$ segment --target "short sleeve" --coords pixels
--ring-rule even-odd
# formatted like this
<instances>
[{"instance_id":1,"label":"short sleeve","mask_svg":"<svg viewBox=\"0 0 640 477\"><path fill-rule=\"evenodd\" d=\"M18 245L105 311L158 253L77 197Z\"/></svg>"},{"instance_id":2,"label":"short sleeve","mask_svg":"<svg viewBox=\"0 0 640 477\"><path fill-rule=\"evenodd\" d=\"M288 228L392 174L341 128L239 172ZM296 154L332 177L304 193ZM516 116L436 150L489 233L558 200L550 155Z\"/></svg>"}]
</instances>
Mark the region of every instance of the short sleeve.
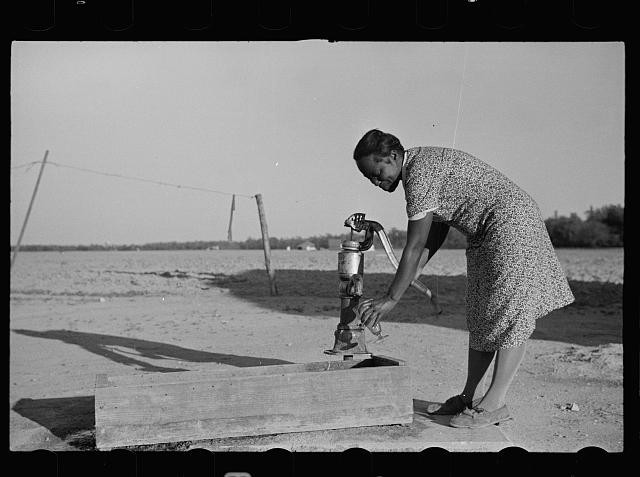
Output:
<instances>
[{"instance_id":1,"label":"short sleeve","mask_svg":"<svg viewBox=\"0 0 640 477\"><path fill-rule=\"evenodd\" d=\"M441 178L435 169L430 167L427 161L423 161L421 157L416 157L407 165L405 173L405 186L406 211L409 221L418 220L426 216L428 212L433 212L437 210L439 206L438 196L440 187L439 185Z\"/></svg>"}]
</instances>

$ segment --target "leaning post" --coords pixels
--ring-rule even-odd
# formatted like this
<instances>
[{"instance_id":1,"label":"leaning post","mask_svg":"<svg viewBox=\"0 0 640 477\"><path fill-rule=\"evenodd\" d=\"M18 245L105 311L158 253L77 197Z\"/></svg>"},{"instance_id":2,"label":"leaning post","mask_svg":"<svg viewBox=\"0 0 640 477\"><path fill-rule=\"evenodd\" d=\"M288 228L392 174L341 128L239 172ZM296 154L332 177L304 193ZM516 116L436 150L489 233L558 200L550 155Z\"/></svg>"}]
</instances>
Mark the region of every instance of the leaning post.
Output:
<instances>
[{"instance_id":1,"label":"leaning post","mask_svg":"<svg viewBox=\"0 0 640 477\"><path fill-rule=\"evenodd\" d=\"M261 229L266 268L269 278L271 295L278 295L277 287L275 279L275 270L271 267L270 252L271 252L270 248L267 224L264 209L264 207L261 194L256 194L255 196L257 204Z\"/></svg>"},{"instance_id":2,"label":"leaning post","mask_svg":"<svg viewBox=\"0 0 640 477\"><path fill-rule=\"evenodd\" d=\"M44 168L49 154L49 150L46 150L37 179L34 189L26 214L18 239L14 252L11 259L10 266L10 271L14 264L20 248L21 243L29 218L35 199L38 189Z\"/></svg>"}]
</instances>

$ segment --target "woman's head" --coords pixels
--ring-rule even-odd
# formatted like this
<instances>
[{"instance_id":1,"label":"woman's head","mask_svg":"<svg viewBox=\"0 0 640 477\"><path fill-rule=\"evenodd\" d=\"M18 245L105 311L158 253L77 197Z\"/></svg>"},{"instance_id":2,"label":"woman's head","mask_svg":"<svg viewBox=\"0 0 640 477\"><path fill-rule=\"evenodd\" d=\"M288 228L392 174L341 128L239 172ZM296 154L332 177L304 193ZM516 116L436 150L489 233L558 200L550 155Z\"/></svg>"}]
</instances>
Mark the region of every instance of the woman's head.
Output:
<instances>
[{"instance_id":1,"label":"woman's head","mask_svg":"<svg viewBox=\"0 0 640 477\"><path fill-rule=\"evenodd\" d=\"M393 192L397 187L401 179L402 164L404 156L404 149L398 138L391 134L382 132L376 128L367 132L360 140L356 146L353 156L361 173L375 185L388 192Z\"/></svg>"},{"instance_id":2,"label":"woman's head","mask_svg":"<svg viewBox=\"0 0 640 477\"><path fill-rule=\"evenodd\" d=\"M356 146L353 156L356 161L360 160L360 159L372 154L378 157L387 157L392 150L395 150L403 153L404 149L397 137L391 134L376 129L372 129L365 134L360 140Z\"/></svg>"}]
</instances>

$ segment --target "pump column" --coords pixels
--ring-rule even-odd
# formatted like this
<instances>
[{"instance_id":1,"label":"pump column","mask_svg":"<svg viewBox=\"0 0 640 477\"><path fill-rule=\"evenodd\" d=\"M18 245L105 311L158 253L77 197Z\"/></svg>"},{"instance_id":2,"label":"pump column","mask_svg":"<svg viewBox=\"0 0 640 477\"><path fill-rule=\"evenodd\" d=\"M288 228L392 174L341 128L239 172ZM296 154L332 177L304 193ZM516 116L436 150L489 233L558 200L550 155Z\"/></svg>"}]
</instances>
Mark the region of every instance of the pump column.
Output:
<instances>
[{"instance_id":1,"label":"pump column","mask_svg":"<svg viewBox=\"0 0 640 477\"><path fill-rule=\"evenodd\" d=\"M328 354L369 354L366 348L364 328L353 308L358 306L363 290L364 256L360 250L358 241L344 240L341 245L341 250L338 255L339 293L341 302L340 313L340 321L334 334L335 338L333 349L324 351Z\"/></svg>"}]
</instances>

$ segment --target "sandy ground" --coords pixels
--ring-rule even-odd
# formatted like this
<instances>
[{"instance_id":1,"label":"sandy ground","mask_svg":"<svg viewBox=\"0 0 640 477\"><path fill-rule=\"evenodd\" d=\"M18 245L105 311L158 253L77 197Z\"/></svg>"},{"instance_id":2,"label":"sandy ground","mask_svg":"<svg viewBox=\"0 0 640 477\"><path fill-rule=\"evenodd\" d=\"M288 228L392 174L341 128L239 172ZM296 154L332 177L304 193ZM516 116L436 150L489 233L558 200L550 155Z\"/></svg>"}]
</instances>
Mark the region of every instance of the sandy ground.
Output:
<instances>
[{"instance_id":1,"label":"sandy ground","mask_svg":"<svg viewBox=\"0 0 640 477\"><path fill-rule=\"evenodd\" d=\"M277 270L279 297L270 296L265 269L252 269L237 273L150 272L130 270L90 272L74 286L64 285L65 277L40 277L39 283L27 283L27 277L13 279L10 306L10 447L14 450L87 450L95 448L94 388L96 374L122 375L143 372L153 373L331 360L322 351L332 346L339 305L335 270ZM577 302L540 320L507 399L513 420L500 426L500 431L511 444L531 451L572 452L588 446L597 446L611 452L623 450L622 327L622 284L593 280L570 280ZM370 352L404 359L411 368L415 402L442 401L461 390L466 374L467 335L464 318L464 276L424 276L423 281L439 292L445 313L434 317L422 296L410 289L382 327L390 336L382 343L370 345ZM383 272L366 274L365 288L371 296L385 289L393 275ZM199 441L155 447L165 449L209 448L216 443ZM389 451L394 449L393 437L399 431L389 430ZM269 436L252 440L269 444ZM300 436L311 451L313 442ZM126 280L116 287L112 280Z\"/></svg>"}]
</instances>

